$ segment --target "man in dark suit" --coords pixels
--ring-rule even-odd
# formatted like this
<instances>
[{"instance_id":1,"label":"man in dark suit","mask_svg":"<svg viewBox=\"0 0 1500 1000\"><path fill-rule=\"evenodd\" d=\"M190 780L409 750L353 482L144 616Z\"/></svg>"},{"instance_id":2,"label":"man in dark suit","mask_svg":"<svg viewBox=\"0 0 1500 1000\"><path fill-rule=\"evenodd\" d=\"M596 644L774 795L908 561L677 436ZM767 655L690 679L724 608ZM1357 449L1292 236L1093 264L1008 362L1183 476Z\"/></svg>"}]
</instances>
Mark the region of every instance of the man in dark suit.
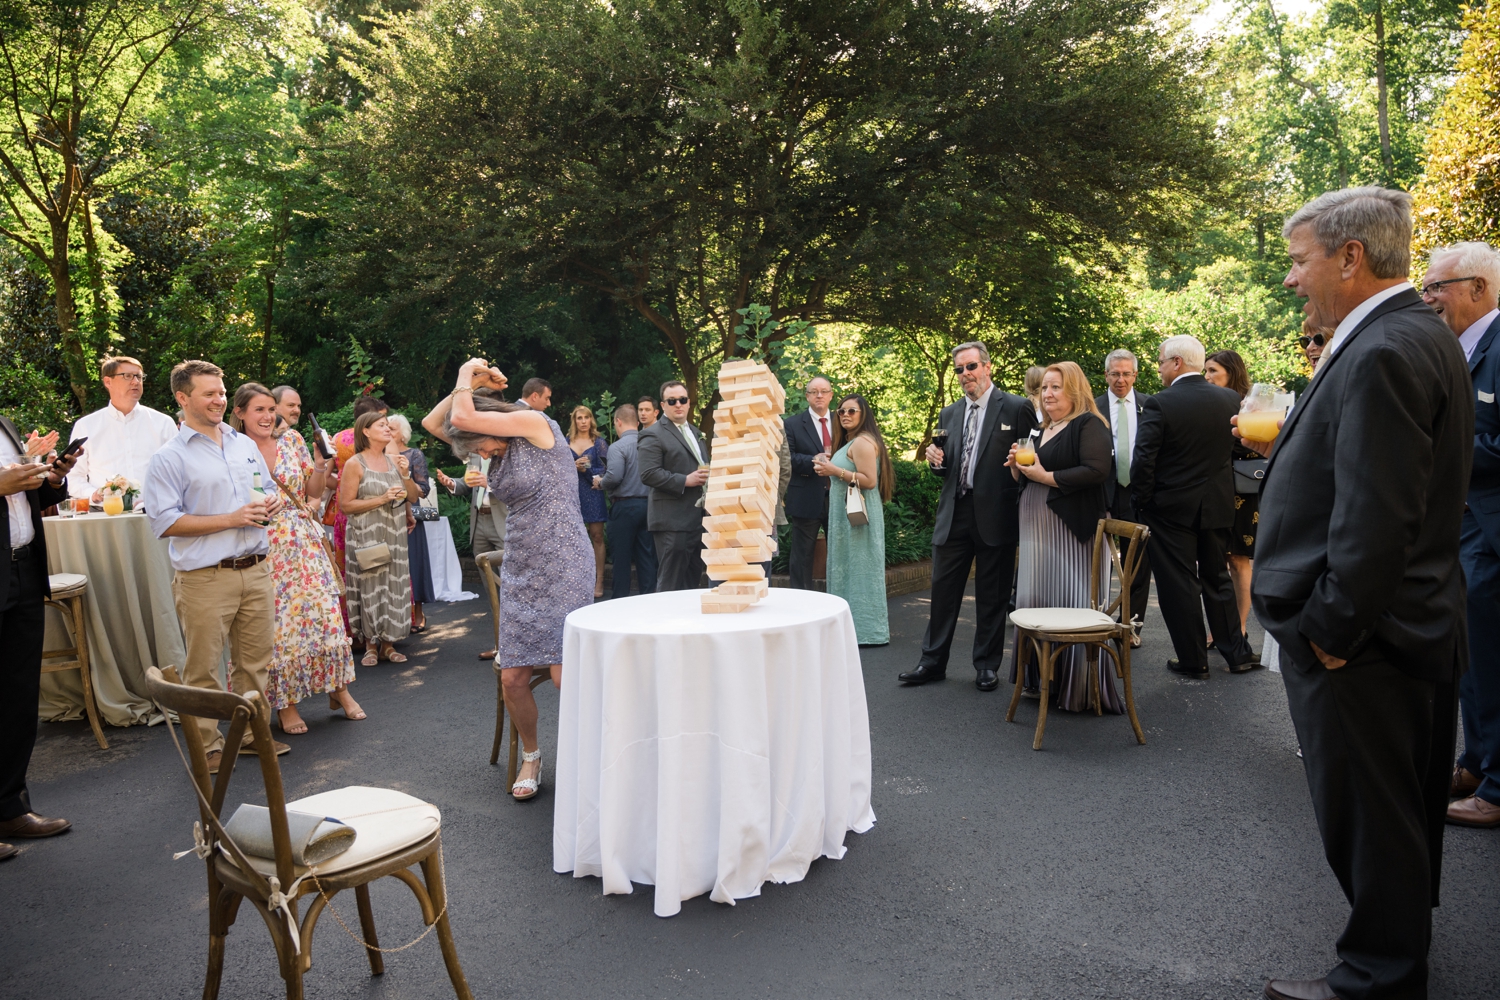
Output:
<instances>
[{"instance_id":1,"label":"man in dark suit","mask_svg":"<svg viewBox=\"0 0 1500 1000\"><path fill-rule=\"evenodd\" d=\"M944 479L933 537L930 617L918 666L898 676L902 684L915 685L943 679L971 567L975 568L976 629L972 659L976 672L976 685L980 691L995 691L1005 646L1006 605L1014 576L1015 553L1019 540L1017 483L1005 464L1012 444L1027 437L1036 422L1030 401L993 387L989 354L984 343L972 342L953 348L954 365L964 396L941 411L939 426L949 432L943 448L930 444L926 456L933 471Z\"/></svg>"},{"instance_id":2,"label":"man in dark suit","mask_svg":"<svg viewBox=\"0 0 1500 1000\"><path fill-rule=\"evenodd\" d=\"M0 839L49 837L69 829L68 820L42 817L33 813L25 781L37 731L37 716L44 631L44 598L50 595L47 555L41 516L42 509L68 500L64 479L77 457L69 457L43 466L26 463L27 444L11 421L0 415L0 496L5 499L6 513L0 521L0 551L7 554L8 570L0 574L0 641L6 653L0 657ZM0 842L0 859L16 855L17 848Z\"/></svg>"},{"instance_id":3,"label":"man in dark suit","mask_svg":"<svg viewBox=\"0 0 1500 1000\"><path fill-rule=\"evenodd\" d=\"M1475 422L1471 478L1462 522L1461 555L1467 586L1469 668L1458 685L1465 749L1454 769L1449 795L1458 799L1447 807L1449 823L1488 828L1500 827L1500 615L1500 483L1500 341L1500 252L1484 243L1470 242L1434 251L1424 278L1423 299L1448 325L1467 357L1474 392Z\"/></svg>"},{"instance_id":4,"label":"man in dark suit","mask_svg":"<svg viewBox=\"0 0 1500 1000\"><path fill-rule=\"evenodd\" d=\"M701 467L709 462L709 444L688 420L689 398L685 384L674 380L661 385L662 418L638 435L637 453L640 479L650 489L646 525L653 534L657 557L657 592L698 589L704 570L701 554L705 509L699 505L709 473Z\"/></svg>"},{"instance_id":5,"label":"man in dark suit","mask_svg":"<svg viewBox=\"0 0 1500 1000\"><path fill-rule=\"evenodd\" d=\"M1205 611L1217 646L1234 673L1251 669L1258 663L1239 627L1236 600L1227 567L1228 533L1233 524L1232 433L1228 429L1241 404L1237 392L1207 383L1202 374L1205 356L1203 345L1190 335L1168 338L1159 348L1158 369L1164 389L1143 404L1131 472L1131 491L1140 522L1150 527L1153 570L1161 613L1178 656L1168 663L1169 670L1203 680L1209 676L1204 619Z\"/></svg>"},{"instance_id":6,"label":"man in dark suit","mask_svg":"<svg viewBox=\"0 0 1500 1000\"><path fill-rule=\"evenodd\" d=\"M1261 500L1252 595L1257 616L1279 643L1283 677L1326 856L1352 908L1337 944L1338 964L1320 981L1272 981L1265 990L1270 998L1424 998L1454 746L1457 683L1467 659L1460 531L1474 448L1474 392L1458 341L1409 285L1410 195L1368 186L1327 192L1296 212L1283 227L1293 265L1284 283L1309 301L1312 314L1335 329L1310 384L1287 417L1270 454Z\"/></svg>"},{"instance_id":7,"label":"man in dark suit","mask_svg":"<svg viewBox=\"0 0 1500 1000\"><path fill-rule=\"evenodd\" d=\"M1138 360L1130 350L1118 349L1107 355L1105 372L1109 391L1095 398L1096 406L1109 424L1113 441L1114 473L1106 482L1106 500L1111 517L1140 524L1132 494L1130 474L1144 403L1154 397L1136 392L1134 387L1138 372ZM1145 621L1150 589L1149 543L1143 552L1130 593L1131 616L1137 623L1137 635Z\"/></svg>"},{"instance_id":8,"label":"man in dark suit","mask_svg":"<svg viewBox=\"0 0 1500 1000\"><path fill-rule=\"evenodd\" d=\"M810 379L805 390L809 408L785 420L786 437L791 452L792 470L785 501L785 510L792 528L788 563L791 588L812 589L814 551L819 530L827 535L830 478L816 474L812 460L820 453L831 456L833 427L829 410L833 392L830 381L821 377Z\"/></svg>"}]
</instances>

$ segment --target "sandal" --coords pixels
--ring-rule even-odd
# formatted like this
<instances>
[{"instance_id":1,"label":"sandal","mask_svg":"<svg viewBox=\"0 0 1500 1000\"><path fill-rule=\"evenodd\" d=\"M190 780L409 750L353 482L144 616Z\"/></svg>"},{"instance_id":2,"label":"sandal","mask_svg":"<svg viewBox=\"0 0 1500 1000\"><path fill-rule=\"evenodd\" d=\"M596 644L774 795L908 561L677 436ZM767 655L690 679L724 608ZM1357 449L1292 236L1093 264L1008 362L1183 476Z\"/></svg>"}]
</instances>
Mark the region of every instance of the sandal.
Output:
<instances>
[{"instance_id":1,"label":"sandal","mask_svg":"<svg viewBox=\"0 0 1500 1000\"><path fill-rule=\"evenodd\" d=\"M536 797L539 792L542 769L540 749L530 752L523 752L521 756L524 763L537 762L537 770L534 778L518 779L511 789L511 794L516 801L526 801Z\"/></svg>"},{"instance_id":2,"label":"sandal","mask_svg":"<svg viewBox=\"0 0 1500 1000\"><path fill-rule=\"evenodd\" d=\"M333 711L343 710L345 718L350 721L359 721L367 718L366 714L355 702L355 710L358 714L350 714L348 709L341 705L334 694L330 692L329 697L329 708Z\"/></svg>"},{"instance_id":3,"label":"sandal","mask_svg":"<svg viewBox=\"0 0 1500 1000\"><path fill-rule=\"evenodd\" d=\"M395 650L394 647L390 647L383 657L389 662L396 663L402 663L407 662L407 657L403 654Z\"/></svg>"},{"instance_id":4,"label":"sandal","mask_svg":"<svg viewBox=\"0 0 1500 1000\"><path fill-rule=\"evenodd\" d=\"M300 735L308 733L308 727L305 721L301 719L299 715L295 724L290 727L286 724L285 716L281 713L287 710L278 710L277 715L278 725L284 734L291 735Z\"/></svg>"},{"instance_id":5,"label":"sandal","mask_svg":"<svg viewBox=\"0 0 1500 1000\"><path fill-rule=\"evenodd\" d=\"M367 649L364 655L361 659L361 665L367 667L373 667L377 665L378 661L378 655L374 649Z\"/></svg>"}]
</instances>

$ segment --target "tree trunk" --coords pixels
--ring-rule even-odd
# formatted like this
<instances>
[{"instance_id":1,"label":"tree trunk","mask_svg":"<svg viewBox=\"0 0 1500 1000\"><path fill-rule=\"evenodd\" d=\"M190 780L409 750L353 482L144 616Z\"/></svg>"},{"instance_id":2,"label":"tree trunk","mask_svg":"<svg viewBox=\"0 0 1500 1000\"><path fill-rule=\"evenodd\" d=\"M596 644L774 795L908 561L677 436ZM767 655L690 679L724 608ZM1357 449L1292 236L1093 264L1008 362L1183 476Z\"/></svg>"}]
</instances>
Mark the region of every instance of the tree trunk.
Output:
<instances>
[{"instance_id":1,"label":"tree trunk","mask_svg":"<svg viewBox=\"0 0 1500 1000\"><path fill-rule=\"evenodd\" d=\"M93 345L96 351L107 351L110 343L110 318L105 297L105 286L103 268L91 213L91 199L82 199L79 204L84 240L92 309L92 333Z\"/></svg>"},{"instance_id":2,"label":"tree trunk","mask_svg":"<svg viewBox=\"0 0 1500 1000\"><path fill-rule=\"evenodd\" d=\"M80 412L88 412L88 400L90 385L87 370L85 350L77 329L77 318L69 270L68 241L68 226L63 219L55 219L51 221L52 239L52 254L47 263L54 284L56 317L71 389L80 407Z\"/></svg>"},{"instance_id":3,"label":"tree trunk","mask_svg":"<svg viewBox=\"0 0 1500 1000\"><path fill-rule=\"evenodd\" d=\"M1383 3L1377 0L1374 10L1376 76L1378 92L1378 125L1382 162L1385 173L1385 184L1394 184L1394 165L1390 138L1387 77L1387 42L1383 14Z\"/></svg>"}]
</instances>

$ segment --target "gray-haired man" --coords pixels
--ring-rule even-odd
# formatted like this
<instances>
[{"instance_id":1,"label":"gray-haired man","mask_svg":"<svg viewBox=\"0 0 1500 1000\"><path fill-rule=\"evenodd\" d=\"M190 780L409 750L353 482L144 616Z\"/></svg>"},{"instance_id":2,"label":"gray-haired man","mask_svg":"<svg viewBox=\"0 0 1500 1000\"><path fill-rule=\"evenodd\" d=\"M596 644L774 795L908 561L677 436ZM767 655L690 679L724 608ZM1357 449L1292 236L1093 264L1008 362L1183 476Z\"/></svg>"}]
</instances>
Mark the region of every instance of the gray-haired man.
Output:
<instances>
[{"instance_id":1,"label":"gray-haired man","mask_svg":"<svg viewBox=\"0 0 1500 1000\"><path fill-rule=\"evenodd\" d=\"M1106 499L1112 518L1141 523L1134 504L1130 475L1136 440L1145 403L1154 397L1138 392L1134 388L1138 372L1138 360L1130 350L1116 349L1107 356L1105 369L1108 391L1095 398L1096 405L1110 427L1113 440L1114 474L1106 481ZM1151 579L1149 545L1142 555L1130 594L1131 615L1141 626L1145 622Z\"/></svg>"}]
</instances>

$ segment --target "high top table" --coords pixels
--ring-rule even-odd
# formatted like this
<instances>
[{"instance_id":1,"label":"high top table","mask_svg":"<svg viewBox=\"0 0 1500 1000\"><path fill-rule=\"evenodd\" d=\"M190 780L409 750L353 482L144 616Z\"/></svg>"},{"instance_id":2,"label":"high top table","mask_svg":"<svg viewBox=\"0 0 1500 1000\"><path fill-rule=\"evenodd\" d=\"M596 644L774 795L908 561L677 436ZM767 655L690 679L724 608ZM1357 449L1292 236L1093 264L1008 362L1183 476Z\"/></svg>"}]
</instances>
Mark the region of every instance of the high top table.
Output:
<instances>
[{"instance_id":1,"label":"high top table","mask_svg":"<svg viewBox=\"0 0 1500 1000\"><path fill-rule=\"evenodd\" d=\"M603 893L631 893L633 882L655 885L655 914L668 917L681 911L681 901L706 892L723 904L759 894L763 882L799 882L817 857L842 858L846 831L865 832L873 825L868 711L854 626L845 600L818 592L774 588L765 599L744 613L704 615L698 607L703 590L659 593L593 604L567 616L555 780L554 870L603 878Z\"/></svg>"}]
</instances>

